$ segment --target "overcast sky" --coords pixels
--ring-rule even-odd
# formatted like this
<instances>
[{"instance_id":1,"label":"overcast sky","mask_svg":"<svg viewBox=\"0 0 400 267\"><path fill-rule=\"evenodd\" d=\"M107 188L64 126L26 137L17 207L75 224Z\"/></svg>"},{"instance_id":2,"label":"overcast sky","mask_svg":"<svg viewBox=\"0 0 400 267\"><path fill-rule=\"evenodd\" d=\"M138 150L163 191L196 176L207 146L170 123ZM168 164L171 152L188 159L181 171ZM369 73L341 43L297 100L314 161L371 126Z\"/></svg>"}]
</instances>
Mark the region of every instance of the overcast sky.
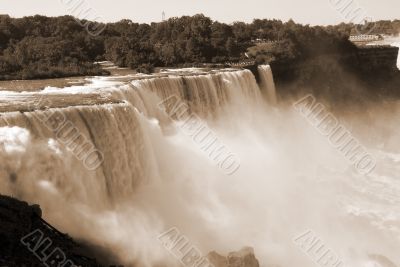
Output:
<instances>
[{"instance_id":1,"label":"overcast sky","mask_svg":"<svg viewBox=\"0 0 400 267\"><path fill-rule=\"evenodd\" d=\"M308 24L334 24L342 22L349 22L350 19L345 17L345 13L336 10L335 6L349 5L348 11L354 11L359 8L364 14L376 20L381 19L400 19L400 0L274 0L150 0L35 0L0 0L0 14L8 14L14 17L20 17L29 15L40 14L50 16L55 16L68 14L79 17L78 13L89 7L91 8L90 17L96 17L103 22L116 21L126 18L136 22L144 22L161 21L164 10L167 18L175 16L190 15L202 13L216 20L229 23L236 21L243 21L250 22L255 18L277 18L285 21L291 18L298 22Z\"/></svg>"}]
</instances>

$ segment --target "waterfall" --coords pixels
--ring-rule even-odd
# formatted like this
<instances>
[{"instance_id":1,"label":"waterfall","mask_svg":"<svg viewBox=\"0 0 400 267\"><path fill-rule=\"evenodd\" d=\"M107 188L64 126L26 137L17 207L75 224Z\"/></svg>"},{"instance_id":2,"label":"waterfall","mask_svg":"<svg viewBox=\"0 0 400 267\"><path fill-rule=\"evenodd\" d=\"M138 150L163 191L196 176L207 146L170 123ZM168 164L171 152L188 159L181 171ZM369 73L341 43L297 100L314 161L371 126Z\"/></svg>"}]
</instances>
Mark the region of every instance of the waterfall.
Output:
<instances>
[{"instance_id":1,"label":"waterfall","mask_svg":"<svg viewBox=\"0 0 400 267\"><path fill-rule=\"evenodd\" d=\"M395 47L399 48L397 60L397 67L400 71L400 38L398 37L393 37L395 38L390 38L387 40L385 40L385 43L394 47Z\"/></svg>"},{"instance_id":2,"label":"waterfall","mask_svg":"<svg viewBox=\"0 0 400 267\"><path fill-rule=\"evenodd\" d=\"M400 43L395 43L397 44L393 44L399 48L398 56L397 61L397 67L400 71Z\"/></svg>"},{"instance_id":3,"label":"waterfall","mask_svg":"<svg viewBox=\"0 0 400 267\"><path fill-rule=\"evenodd\" d=\"M222 70L200 74L139 77L130 83L91 87L74 87L31 93L0 92L0 193L41 205L45 219L62 231L73 237L109 251L126 267L181 266L159 242L156 236L176 226L204 256L213 249L220 252L235 251L244 246L253 246L262 266L293 266L306 267L313 263L291 240L308 229L315 231L349 266L374 266L368 262L370 255L383 255L394 262L399 261L396 218L400 191L399 179L391 179L390 172L378 173L368 179L353 174L344 158L313 128L296 111L269 107L277 102L271 67L261 65L258 70L261 78L261 86L249 70ZM214 161L221 148L226 148L240 159L240 165L236 172L226 175ZM184 105L190 115L187 120L171 111ZM393 136L389 134L384 137L397 144L397 130ZM178 101L174 105L159 105L172 98ZM393 216L383 217L385 207L393 212ZM385 175L384 184L378 179ZM399 161L390 159L385 164Z\"/></svg>"},{"instance_id":4,"label":"waterfall","mask_svg":"<svg viewBox=\"0 0 400 267\"><path fill-rule=\"evenodd\" d=\"M123 104L105 104L107 105L81 106L24 112L13 112L1 114L0 126L5 126L5 122L14 127L9 129L10 134L6 136L7 128L1 128L4 134L0 142L2 148L0 156L2 160L0 185L3 193L11 194L24 198L26 194L31 196L38 194L42 190L41 186L50 186L68 201L90 203L95 205L107 207L110 203L133 193L136 187L150 175L151 170L150 161L151 157L137 111L131 105ZM15 131L18 138L13 137Z\"/></svg>"},{"instance_id":5,"label":"waterfall","mask_svg":"<svg viewBox=\"0 0 400 267\"><path fill-rule=\"evenodd\" d=\"M205 118L209 118L217 116L221 109L235 105L240 105L247 106L251 103L260 103L260 90L252 73L248 70L242 70L240 71L226 71L214 74L186 76L178 76L155 78L139 80L133 82L133 86L139 91L143 98L150 92L157 96L159 101L175 95L181 101L187 104L192 112ZM131 99L130 95L132 91L128 90L127 100ZM150 106L154 107L156 103L152 102ZM149 109L148 105L146 109Z\"/></svg>"},{"instance_id":6,"label":"waterfall","mask_svg":"<svg viewBox=\"0 0 400 267\"><path fill-rule=\"evenodd\" d=\"M261 82L260 88L265 92L268 102L272 104L276 104L277 102L276 90L272 72L271 67L268 65L261 65L257 67L259 68L258 69Z\"/></svg>"},{"instance_id":7,"label":"waterfall","mask_svg":"<svg viewBox=\"0 0 400 267\"><path fill-rule=\"evenodd\" d=\"M232 109L243 113L245 108L257 104L261 104L259 88L252 73L246 69L242 71L229 71L206 75L165 77L136 80L131 85L104 89L98 96L92 92L88 94L68 95L64 93L60 95L54 94L35 96L35 94L8 94L6 105L0 106L1 110L9 109L10 112L1 112L0 127L13 126L12 131L21 131L29 141L25 145L36 147L35 142L52 144L56 147L48 145L51 156L61 155L59 159L62 163L62 155L82 154L87 150L91 158L87 159L83 155L79 155L80 161L72 160L67 164L76 164L77 175L88 175L97 179L96 195L105 194L112 199L131 194L139 183L146 180L153 166L146 163L152 161L148 150L151 146L144 133L148 119L156 119L161 124L165 122L171 123L171 119L156 106L169 96L176 96L189 106L191 112L205 118L216 118L226 109ZM10 188L14 187L20 190L24 186L13 186L8 176L23 177L27 175L27 166L33 159L1 167L3 172L0 180L7 193L13 193ZM56 183L65 183L71 166L52 170L50 161L43 165L52 171L47 174L34 172L30 173L39 177L29 179L57 180ZM82 165L86 160L94 163L101 161L100 167L91 172L85 172ZM13 159L15 154L7 154L7 150L1 150L4 159ZM107 103L106 97L111 102L125 101L125 103ZM7 148L9 140L5 139L3 145ZM96 151L102 151L101 159ZM84 194L94 194L88 190ZM44 103L36 103L38 99ZM35 153L27 150L26 153ZM21 110L26 112L16 112Z\"/></svg>"},{"instance_id":8,"label":"waterfall","mask_svg":"<svg viewBox=\"0 0 400 267\"><path fill-rule=\"evenodd\" d=\"M140 191L162 179L173 176L167 173L172 160L165 153L177 153L171 140L184 140L185 136L174 130L165 136L165 128L176 128L179 123L176 117L170 118L168 111L162 111L158 106L163 100L174 96L189 107L189 112L210 123L227 114L252 114L253 107L262 105L260 90L252 73L247 70L229 70L202 75L173 75L134 80L131 84L103 88L87 89L83 92L77 93L77 89L72 88L36 93L23 93L1 92L0 97L4 99L0 104L0 193L14 196L27 201L41 205L48 220L61 229L76 237L98 243L108 242L107 246L126 249L122 244L114 244L110 235L101 227L115 223L110 221L104 222L106 214L116 210L135 199L140 199ZM123 211L119 216L130 216L135 213ZM92 227L90 220L100 220ZM122 260L129 264L129 257ZM145 255L136 255L143 260Z\"/></svg>"}]
</instances>

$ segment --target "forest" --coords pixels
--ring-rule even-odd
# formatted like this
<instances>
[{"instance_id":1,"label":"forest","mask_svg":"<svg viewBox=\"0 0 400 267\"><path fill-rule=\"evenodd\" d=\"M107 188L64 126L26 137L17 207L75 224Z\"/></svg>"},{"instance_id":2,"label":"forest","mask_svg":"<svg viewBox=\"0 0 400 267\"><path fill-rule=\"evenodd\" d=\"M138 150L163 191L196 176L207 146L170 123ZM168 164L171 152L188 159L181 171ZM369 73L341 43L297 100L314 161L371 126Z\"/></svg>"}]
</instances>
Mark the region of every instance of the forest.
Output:
<instances>
[{"instance_id":1,"label":"forest","mask_svg":"<svg viewBox=\"0 0 400 267\"><path fill-rule=\"evenodd\" d=\"M273 63L298 64L327 55L352 53L356 47L347 39L354 29L354 25L344 23L334 26L321 27L298 24L291 20L284 22L279 20L257 19L251 23L237 22L230 24L220 23L201 14L192 16L175 17L159 23L139 24L126 19L115 23L107 23L105 29L98 37L88 34L83 26L86 22L77 23L76 18L70 16L48 17L38 15L24 18L12 18L7 15L0 15L0 79L35 79L87 75L106 75L106 72L93 62L108 60L122 67L128 67L143 72L151 72L154 67L173 66L193 66L203 63L223 64L228 61L238 61L250 55L259 63ZM373 31L392 34L397 33L400 27L400 21L381 21L376 24ZM261 46L257 44L260 40L268 45Z\"/></svg>"}]
</instances>

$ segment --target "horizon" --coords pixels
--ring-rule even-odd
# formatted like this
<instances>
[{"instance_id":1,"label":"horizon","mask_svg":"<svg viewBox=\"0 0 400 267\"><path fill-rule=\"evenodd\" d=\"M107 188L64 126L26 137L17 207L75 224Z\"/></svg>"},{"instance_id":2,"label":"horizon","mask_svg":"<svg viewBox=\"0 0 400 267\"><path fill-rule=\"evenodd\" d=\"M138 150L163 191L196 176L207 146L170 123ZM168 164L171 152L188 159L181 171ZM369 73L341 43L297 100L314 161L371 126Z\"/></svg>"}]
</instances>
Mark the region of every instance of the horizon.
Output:
<instances>
[{"instance_id":1,"label":"horizon","mask_svg":"<svg viewBox=\"0 0 400 267\"><path fill-rule=\"evenodd\" d=\"M139 12L131 11L133 6L139 6L138 1L116 0L111 4L92 0L60 0L56 1L48 0L42 0L33 2L26 0L20 0L20 5L16 7L12 0L3 0L0 10L0 14L5 14L15 18L38 15L53 17L68 15L80 18L86 18L106 23L115 22L126 19L139 23L161 22L165 11L165 19L184 16L192 16L196 14L203 14L213 20L229 24L238 21L249 23L256 19L277 19L285 22L291 19L297 23L303 24L327 26L361 21L365 18L372 21L387 20L394 20L400 18L396 12L400 6L400 3L393 0L386 0L374 3L363 0L327 0L323 1L305 0L300 3L289 0L282 0L277 5L275 0L249 0L245 3L241 2L232 3L225 0L213 3L209 0L198 3L194 1L173 0L168 2L163 2L158 0L140 4ZM111 8L117 5L122 7L113 9ZM231 8L225 11L226 6Z\"/></svg>"}]
</instances>

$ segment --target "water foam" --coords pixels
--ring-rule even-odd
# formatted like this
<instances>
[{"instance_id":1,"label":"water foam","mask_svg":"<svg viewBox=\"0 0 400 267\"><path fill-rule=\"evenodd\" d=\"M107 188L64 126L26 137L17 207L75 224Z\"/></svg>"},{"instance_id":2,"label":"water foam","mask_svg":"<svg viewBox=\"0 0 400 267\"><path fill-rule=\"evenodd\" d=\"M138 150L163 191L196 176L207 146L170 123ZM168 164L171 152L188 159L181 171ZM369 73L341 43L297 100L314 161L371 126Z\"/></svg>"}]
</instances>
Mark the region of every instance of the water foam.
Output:
<instances>
[{"instance_id":1,"label":"water foam","mask_svg":"<svg viewBox=\"0 0 400 267\"><path fill-rule=\"evenodd\" d=\"M383 168L370 178L361 177L348 166L346 160L294 110L281 107L279 111L270 108L260 97L260 90L251 72L243 70L202 75L161 77L136 81L132 84L95 89L98 93L111 94L125 103L66 107L55 109L68 119L104 153L105 161L98 170L88 171L59 138L57 132L50 131L39 118L48 117L52 109L21 113L15 112L2 113L2 118L15 127L9 127L0 120L0 154L1 162L0 183L1 193L12 195L41 205L47 220L72 236L106 248L114 253L125 266L159 266L163 264L174 266L178 264L158 242L157 235L176 225L205 255L212 250L223 252L236 250L245 245L253 246L262 266L309 266L314 263L292 241L294 237L308 229L312 229L340 256L347 266L368 266L377 260L370 255L381 255L395 262L400 262L398 253L399 241L398 228L400 211L395 208L399 201L397 187L389 194L386 186L393 184L394 177ZM190 137L178 130L180 121L174 121L156 107L161 100L175 94L192 109L241 160L241 168L232 176L224 175L193 143ZM270 69L261 67L262 75L271 97L273 92ZM393 153L381 158L386 164L392 164Z\"/></svg>"}]
</instances>

